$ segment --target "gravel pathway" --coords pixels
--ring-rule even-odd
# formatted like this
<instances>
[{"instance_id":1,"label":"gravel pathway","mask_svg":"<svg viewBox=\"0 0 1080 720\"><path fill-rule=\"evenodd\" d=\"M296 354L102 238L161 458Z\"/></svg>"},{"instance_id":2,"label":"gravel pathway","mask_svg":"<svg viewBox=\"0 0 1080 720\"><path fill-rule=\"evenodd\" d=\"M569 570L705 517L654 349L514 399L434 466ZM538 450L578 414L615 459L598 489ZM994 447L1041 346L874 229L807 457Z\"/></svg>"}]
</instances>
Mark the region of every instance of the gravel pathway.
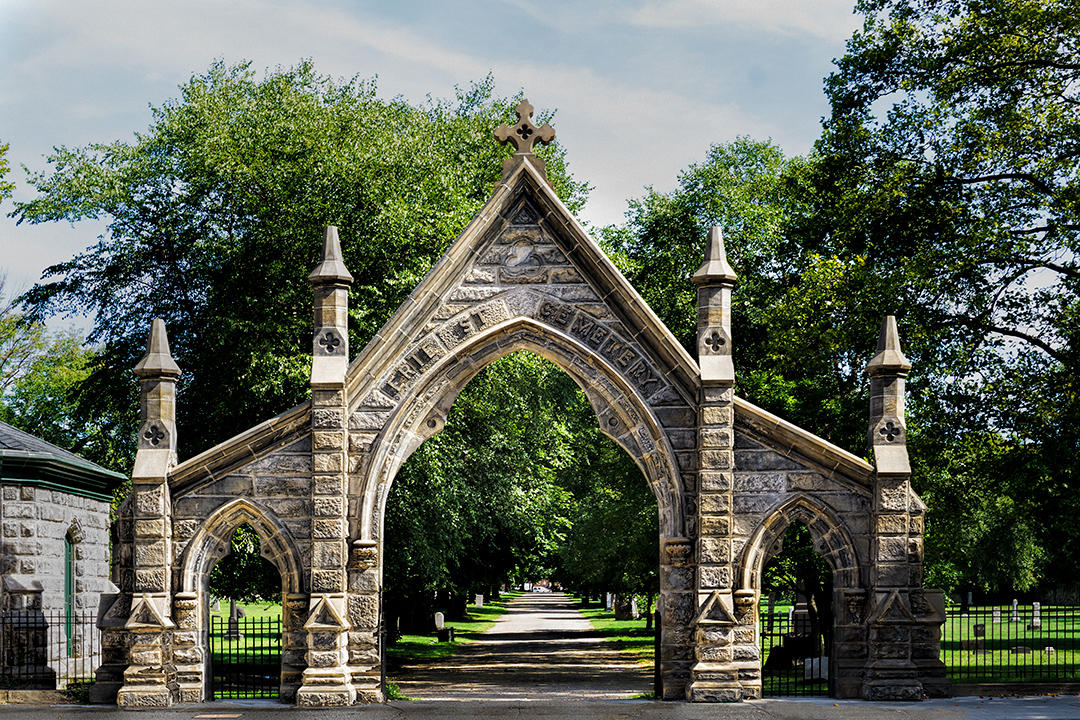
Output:
<instances>
[{"instance_id":1,"label":"gravel pathway","mask_svg":"<svg viewBox=\"0 0 1080 720\"><path fill-rule=\"evenodd\" d=\"M429 665L403 668L393 678L403 695L423 700L457 700L532 701L562 699L605 700L626 699L652 690L652 672L629 653L617 650L592 629L590 622L575 608L575 603L561 593L528 593L511 601L505 614L500 617L492 628L473 642L460 644L454 656Z\"/></svg>"}]
</instances>

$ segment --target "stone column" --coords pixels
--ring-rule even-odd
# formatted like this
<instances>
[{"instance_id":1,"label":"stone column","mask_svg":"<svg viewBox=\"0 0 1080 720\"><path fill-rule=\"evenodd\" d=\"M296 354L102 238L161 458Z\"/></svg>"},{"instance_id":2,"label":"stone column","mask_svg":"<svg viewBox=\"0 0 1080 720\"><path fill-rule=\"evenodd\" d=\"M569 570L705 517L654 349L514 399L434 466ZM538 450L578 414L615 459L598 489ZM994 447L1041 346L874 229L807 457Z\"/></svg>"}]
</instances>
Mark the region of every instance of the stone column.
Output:
<instances>
[{"instance_id":1,"label":"stone column","mask_svg":"<svg viewBox=\"0 0 1080 720\"><path fill-rule=\"evenodd\" d=\"M698 356L701 375L698 426L698 520L696 598L699 610L694 629L695 659L686 698L700 702L735 701L760 695L760 673L752 609L741 596L736 603L732 562L732 509L734 442L733 370L731 324L731 292L737 277L726 259L721 229L711 228L705 262L692 279L697 286L698 328Z\"/></svg>"},{"instance_id":2,"label":"stone column","mask_svg":"<svg viewBox=\"0 0 1080 720\"><path fill-rule=\"evenodd\" d=\"M901 351L895 317L887 316L883 323L875 356L865 369L870 379L870 410L868 438L875 462L875 476L872 503L873 523L871 540L867 627L868 631L868 652L861 696L870 700L917 700L923 698L923 690L911 651L912 631L916 621L912 611L912 571L910 534L911 512L916 501L910 489L910 466L907 452L904 404L905 381L911 366ZM913 578L917 586L921 579Z\"/></svg>"},{"instance_id":3,"label":"stone column","mask_svg":"<svg viewBox=\"0 0 1080 720\"><path fill-rule=\"evenodd\" d=\"M132 515L134 542L133 562L134 572L131 607L125 628L130 634L129 663L124 672L124 683L116 696L119 708L162 707L172 704L175 699L169 684L172 665L171 574L171 507L167 477L176 461L175 385L181 371L171 356L164 321L155 318L152 325L147 351L134 370L141 385L140 423L136 458L132 475Z\"/></svg>"},{"instance_id":4,"label":"stone column","mask_svg":"<svg viewBox=\"0 0 1080 720\"><path fill-rule=\"evenodd\" d=\"M348 624L346 571L347 551L347 411L345 377L348 361L348 340L347 317L348 289L353 279L342 261L337 229L330 225L326 230L322 260L308 278L314 288L314 326L311 380L312 456L313 476L311 486L312 525L309 615L303 626L307 633L307 662L296 697L297 704L304 706L337 706L353 704L356 694L347 665Z\"/></svg>"}]
</instances>

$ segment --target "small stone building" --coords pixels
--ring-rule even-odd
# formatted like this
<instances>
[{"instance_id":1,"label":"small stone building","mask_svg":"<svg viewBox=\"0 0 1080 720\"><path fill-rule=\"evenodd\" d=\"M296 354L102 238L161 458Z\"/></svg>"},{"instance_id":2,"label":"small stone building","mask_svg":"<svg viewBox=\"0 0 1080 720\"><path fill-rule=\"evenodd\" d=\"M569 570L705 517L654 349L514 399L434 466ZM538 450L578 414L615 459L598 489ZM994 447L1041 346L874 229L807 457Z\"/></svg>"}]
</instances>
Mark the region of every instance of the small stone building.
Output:
<instances>
[{"instance_id":1,"label":"small stone building","mask_svg":"<svg viewBox=\"0 0 1080 720\"><path fill-rule=\"evenodd\" d=\"M738 280L726 260L720 230L712 229L701 269L691 279L698 287L698 341L695 358L672 335L552 190L532 144L552 140L553 130L531 123L532 107L523 100L514 127L500 126L495 137L515 147L488 202L385 326L355 357L350 357L347 318L351 275L343 263L336 228L327 228L321 261L308 278L315 291L309 400L181 463L176 456L175 385L181 371L169 353L164 323L154 319L147 353L135 368L143 390L132 494L121 508L116 555L118 594L103 599L104 660L94 696L130 709L209 700L208 575L241 522L252 526L282 579L283 617L280 698L309 707L382 700L379 636L386 498L401 464L428 438L439 432L458 393L486 364L523 349L554 362L578 383L595 410L600 428L634 459L658 501L661 633L658 666L663 698L714 703L762 696L758 617L762 569L792 523L804 523L833 572L835 613L829 675L834 696L913 701L946 690L939 648L943 610L941 592L922 588L923 503L911 489L904 420L905 379L911 366L901 352L895 320L885 319L876 353L867 347L870 386L868 436L873 464L735 396L730 293Z\"/></svg>"},{"instance_id":2,"label":"small stone building","mask_svg":"<svg viewBox=\"0 0 1080 720\"><path fill-rule=\"evenodd\" d=\"M126 478L6 423L0 422L0 639L0 671L12 684L54 687L67 659L89 652L97 640L93 623L79 622L96 613L101 595L110 590L109 512L113 489Z\"/></svg>"}]
</instances>

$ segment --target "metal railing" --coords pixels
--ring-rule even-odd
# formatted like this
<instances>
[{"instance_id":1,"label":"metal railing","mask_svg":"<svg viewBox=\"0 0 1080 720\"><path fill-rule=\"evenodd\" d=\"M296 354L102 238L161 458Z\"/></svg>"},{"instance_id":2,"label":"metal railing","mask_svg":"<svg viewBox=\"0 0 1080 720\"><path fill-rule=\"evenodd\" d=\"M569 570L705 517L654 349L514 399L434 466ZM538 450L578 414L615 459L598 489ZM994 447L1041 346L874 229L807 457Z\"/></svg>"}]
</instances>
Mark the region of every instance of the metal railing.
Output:
<instances>
[{"instance_id":1,"label":"metal railing","mask_svg":"<svg viewBox=\"0 0 1080 720\"><path fill-rule=\"evenodd\" d=\"M211 615L209 636L211 656L213 698L263 698L278 699L280 690L281 674L282 625L280 617L241 618L236 620Z\"/></svg>"},{"instance_id":2,"label":"metal railing","mask_svg":"<svg viewBox=\"0 0 1080 720\"><path fill-rule=\"evenodd\" d=\"M820 634L815 635L810 631L809 622L797 622L797 618L788 612L775 612L771 614L763 610L760 616L760 654L762 665L762 688L764 696L823 696L828 694L828 658L824 657L823 640Z\"/></svg>"},{"instance_id":3,"label":"metal railing","mask_svg":"<svg viewBox=\"0 0 1080 720\"><path fill-rule=\"evenodd\" d=\"M1028 605L1015 608L986 606L947 610L943 629L941 657L945 664L950 681L957 683L990 683L1013 682L1040 683L1080 683L1080 606L1044 606Z\"/></svg>"},{"instance_id":4,"label":"metal railing","mask_svg":"<svg viewBox=\"0 0 1080 720\"><path fill-rule=\"evenodd\" d=\"M67 689L74 683L91 682L101 659L101 639L97 624L97 614L92 612L68 613L57 611L20 610L0 613L0 686L7 688L48 689L60 690Z\"/></svg>"}]
</instances>

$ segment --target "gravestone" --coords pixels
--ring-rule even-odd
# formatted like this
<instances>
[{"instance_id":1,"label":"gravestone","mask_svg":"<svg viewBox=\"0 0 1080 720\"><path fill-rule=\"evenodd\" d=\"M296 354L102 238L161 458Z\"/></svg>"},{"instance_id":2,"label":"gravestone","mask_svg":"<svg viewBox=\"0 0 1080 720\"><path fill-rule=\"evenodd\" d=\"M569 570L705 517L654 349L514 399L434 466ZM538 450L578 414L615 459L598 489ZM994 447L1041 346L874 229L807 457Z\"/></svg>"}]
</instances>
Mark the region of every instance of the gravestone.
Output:
<instances>
[{"instance_id":1,"label":"gravestone","mask_svg":"<svg viewBox=\"0 0 1080 720\"><path fill-rule=\"evenodd\" d=\"M1043 651L1047 654L1055 654L1056 651L1054 646L1046 646Z\"/></svg>"},{"instance_id":2,"label":"gravestone","mask_svg":"<svg viewBox=\"0 0 1080 720\"><path fill-rule=\"evenodd\" d=\"M1014 623L1016 622L1020 622L1020 618L1018 610L1018 600L1013 598L1012 604L1012 608L1011 613L1010 622Z\"/></svg>"},{"instance_id":3,"label":"gravestone","mask_svg":"<svg viewBox=\"0 0 1080 720\"><path fill-rule=\"evenodd\" d=\"M221 613L221 605L220 598L212 597L210 604L209 611L212 613Z\"/></svg>"},{"instance_id":4,"label":"gravestone","mask_svg":"<svg viewBox=\"0 0 1080 720\"><path fill-rule=\"evenodd\" d=\"M445 618L444 613L440 612L436 612L434 616L434 622L436 631L441 631L445 626Z\"/></svg>"},{"instance_id":5,"label":"gravestone","mask_svg":"<svg viewBox=\"0 0 1080 720\"><path fill-rule=\"evenodd\" d=\"M1037 630L1041 629L1041 604L1035 601L1032 605L1032 620L1027 629Z\"/></svg>"},{"instance_id":6,"label":"gravestone","mask_svg":"<svg viewBox=\"0 0 1080 720\"><path fill-rule=\"evenodd\" d=\"M1000 624L1002 615L1000 607L994 607L992 611L992 622L995 624Z\"/></svg>"},{"instance_id":7,"label":"gravestone","mask_svg":"<svg viewBox=\"0 0 1080 720\"><path fill-rule=\"evenodd\" d=\"M244 609L238 606L233 602L231 604L226 635L225 638L231 640L241 639L243 636L239 630L239 620L246 616Z\"/></svg>"},{"instance_id":8,"label":"gravestone","mask_svg":"<svg viewBox=\"0 0 1080 720\"><path fill-rule=\"evenodd\" d=\"M829 677L829 656L820 656L822 657L804 658L804 680L810 681L815 680L827 681Z\"/></svg>"},{"instance_id":9,"label":"gravestone","mask_svg":"<svg viewBox=\"0 0 1080 720\"><path fill-rule=\"evenodd\" d=\"M475 606L480 607L484 606L484 594L475 594Z\"/></svg>"},{"instance_id":10,"label":"gravestone","mask_svg":"<svg viewBox=\"0 0 1080 720\"><path fill-rule=\"evenodd\" d=\"M1015 646L1010 649L1011 654L1030 654L1032 651L1030 647L1026 646Z\"/></svg>"}]
</instances>

